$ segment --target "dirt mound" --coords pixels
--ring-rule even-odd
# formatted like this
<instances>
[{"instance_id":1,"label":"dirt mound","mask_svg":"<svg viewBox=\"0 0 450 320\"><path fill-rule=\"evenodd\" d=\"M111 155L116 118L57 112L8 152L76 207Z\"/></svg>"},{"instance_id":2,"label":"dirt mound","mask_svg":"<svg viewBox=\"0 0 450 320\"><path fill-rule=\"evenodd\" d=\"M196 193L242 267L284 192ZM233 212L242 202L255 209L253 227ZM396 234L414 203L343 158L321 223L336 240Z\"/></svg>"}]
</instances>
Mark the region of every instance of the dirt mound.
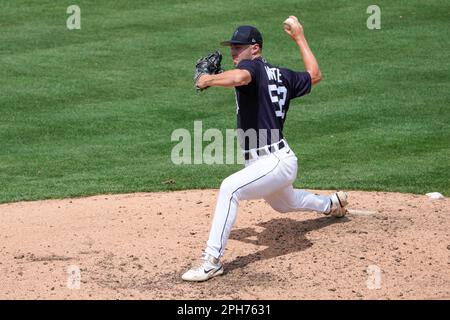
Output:
<instances>
[{"instance_id":1,"label":"dirt mound","mask_svg":"<svg viewBox=\"0 0 450 320\"><path fill-rule=\"evenodd\" d=\"M263 200L242 202L224 259L225 274L204 283L185 283L179 276L198 259L207 239L218 190L198 190L165 193L147 193L97 196L87 198L14 203L0 205L0 299L7 299L408 299L435 299L450 298L450 199L432 200L425 196L380 192L349 192L351 214L344 218L338 219L310 212L302 212L283 214L273 211Z\"/></svg>"}]
</instances>

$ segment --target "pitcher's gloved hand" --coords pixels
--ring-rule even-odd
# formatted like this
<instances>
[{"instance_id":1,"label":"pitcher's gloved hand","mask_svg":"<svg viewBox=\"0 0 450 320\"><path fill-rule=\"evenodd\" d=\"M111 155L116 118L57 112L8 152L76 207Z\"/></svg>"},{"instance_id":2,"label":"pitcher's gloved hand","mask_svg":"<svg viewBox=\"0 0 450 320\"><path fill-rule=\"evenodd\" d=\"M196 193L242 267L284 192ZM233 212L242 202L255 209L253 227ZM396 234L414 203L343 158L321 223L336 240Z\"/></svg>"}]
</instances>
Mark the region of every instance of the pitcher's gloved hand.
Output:
<instances>
[{"instance_id":1,"label":"pitcher's gloved hand","mask_svg":"<svg viewBox=\"0 0 450 320\"><path fill-rule=\"evenodd\" d=\"M211 75L212 74L217 74L223 72L221 65L222 55L218 50L208 55L197 60L195 68L194 79L194 84L197 91L201 91L207 89L207 87L202 89L198 87L197 82L200 77L205 74Z\"/></svg>"}]
</instances>

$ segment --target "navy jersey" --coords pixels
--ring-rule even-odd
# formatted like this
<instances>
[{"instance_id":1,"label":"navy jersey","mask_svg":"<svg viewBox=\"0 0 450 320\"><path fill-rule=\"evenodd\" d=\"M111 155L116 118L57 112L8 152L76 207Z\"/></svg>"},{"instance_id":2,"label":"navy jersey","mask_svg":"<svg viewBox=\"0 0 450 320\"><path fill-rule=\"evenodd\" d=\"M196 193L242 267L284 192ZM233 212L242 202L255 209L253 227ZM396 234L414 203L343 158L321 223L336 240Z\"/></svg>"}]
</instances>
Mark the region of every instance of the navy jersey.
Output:
<instances>
[{"instance_id":1,"label":"navy jersey","mask_svg":"<svg viewBox=\"0 0 450 320\"><path fill-rule=\"evenodd\" d=\"M277 142L283 138L282 130L291 99L302 96L310 92L312 83L309 72L295 72L288 69L271 66L263 57L259 57L252 60L242 60L235 68L247 70L251 75L252 80L248 85L235 87L236 95L238 137L241 147L246 150L272 144Z\"/></svg>"}]
</instances>

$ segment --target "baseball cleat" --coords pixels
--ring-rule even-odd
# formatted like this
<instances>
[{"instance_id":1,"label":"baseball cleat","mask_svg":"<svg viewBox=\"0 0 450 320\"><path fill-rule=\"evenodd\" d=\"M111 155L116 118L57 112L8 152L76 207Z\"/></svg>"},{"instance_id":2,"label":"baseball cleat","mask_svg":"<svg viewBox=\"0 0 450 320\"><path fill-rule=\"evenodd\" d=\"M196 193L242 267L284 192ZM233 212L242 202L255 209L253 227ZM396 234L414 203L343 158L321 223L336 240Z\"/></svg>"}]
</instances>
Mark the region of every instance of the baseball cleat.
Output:
<instances>
[{"instance_id":1,"label":"baseball cleat","mask_svg":"<svg viewBox=\"0 0 450 320\"><path fill-rule=\"evenodd\" d=\"M330 200L331 198L331 207L330 212L326 213L331 215L335 217L343 217L347 214L347 210L345 207L348 203L347 199L348 197L346 193L342 191L339 191L331 195Z\"/></svg>"},{"instance_id":2,"label":"baseball cleat","mask_svg":"<svg viewBox=\"0 0 450 320\"><path fill-rule=\"evenodd\" d=\"M220 261L220 260L206 253L203 252L201 260L198 266L192 268L186 272L182 275L182 279L186 281L195 281L199 282L201 281L205 281L213 277L223 274L223 266Z\"/></svg>"}]
</instances>

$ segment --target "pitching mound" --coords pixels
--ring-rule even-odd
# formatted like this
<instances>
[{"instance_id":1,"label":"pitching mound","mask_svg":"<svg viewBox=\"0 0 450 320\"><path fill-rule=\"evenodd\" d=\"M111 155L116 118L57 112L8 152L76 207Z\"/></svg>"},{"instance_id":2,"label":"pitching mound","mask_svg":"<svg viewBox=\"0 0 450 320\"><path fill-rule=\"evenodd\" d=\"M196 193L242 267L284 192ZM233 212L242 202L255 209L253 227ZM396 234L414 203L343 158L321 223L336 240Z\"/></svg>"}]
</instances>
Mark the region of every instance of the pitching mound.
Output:
<instances>
[{"instance_id":1,"label":"pitching mound","mask_svg":"<svg viewBox=\"0 0 450 320\"><path fill-rule=\"evenodd\" d=\"M394 193L349 192L351 214L344 218L338 219L310 212L282 214L274 211L262 200L242 202L224 259L225 274L204 283L185 283L179 276L199 258L208 236L218 190L198 190L166 193L149 193L97 196L88 198L15 203L0 205L0 299L407 299L435 299L450 298L450 199L432 200L424 196Z\"/></svg>"}]
</instances>

